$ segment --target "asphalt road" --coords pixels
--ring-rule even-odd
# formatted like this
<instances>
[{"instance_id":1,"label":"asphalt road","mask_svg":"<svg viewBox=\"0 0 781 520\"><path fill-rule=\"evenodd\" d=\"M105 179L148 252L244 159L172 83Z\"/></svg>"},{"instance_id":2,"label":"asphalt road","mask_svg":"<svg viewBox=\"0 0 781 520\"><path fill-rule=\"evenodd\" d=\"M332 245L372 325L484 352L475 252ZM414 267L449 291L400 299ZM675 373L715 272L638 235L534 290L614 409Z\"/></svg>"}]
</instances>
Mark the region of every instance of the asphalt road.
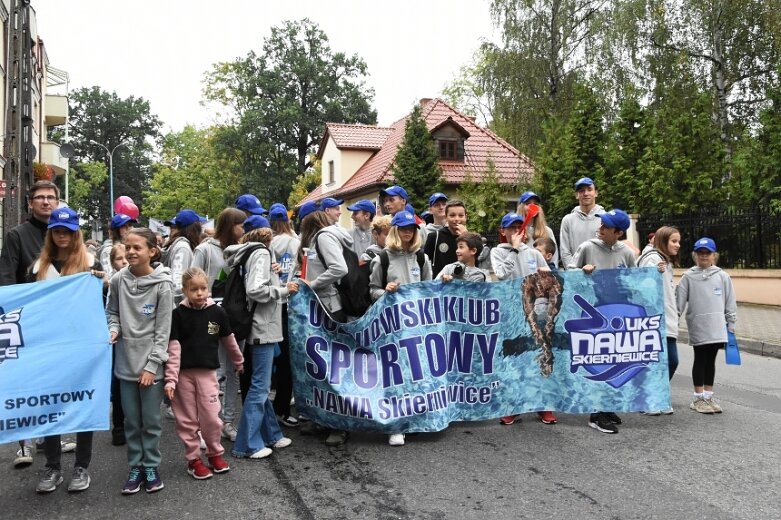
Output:
<instances>
[{"instance_id":1,"label":"asphalt road","mask_svg":"<svg viewBox=\"0 0 781 520\"><path fill-rule=\"evenodd\" d=\"M91 489L81 494L67 494L64 484L51 495L37 495L34 490L45 463L41 453L31 468L13 470L14 446L0 445L0 519L95 519L262 518L277 519L410 518L429 519L462 518L650 519L654 518L781 519L781 453L778 436L781 426L781 360L744 354L742 367L728 367L718 359L716 389L725 411L721 416L703 416L687 409L691 393L691 350L681 345L681 367L672 384L675 415L656 417L626 414L619 435L604 435L586 427L586 416L560 415L558 425L544 425L529 413L520 424L502 426L496 421L456 424L443 433L409 436L406 447L389 448L383 435L355 434L344 447L326 448L319 439L300 436L294 428L287 431L294 444L261 461L228 459L233 470L205 481L196 481L187 475L180 445L170 421L166 423L162 448L164 460L161 469L166 489L152 495L122 496L119 492L126 476L125 449L110 445L108 432L100 432L95 439ZM63 455L65 470L69 473L73 454Z\"/></svg>"}]
</instances>

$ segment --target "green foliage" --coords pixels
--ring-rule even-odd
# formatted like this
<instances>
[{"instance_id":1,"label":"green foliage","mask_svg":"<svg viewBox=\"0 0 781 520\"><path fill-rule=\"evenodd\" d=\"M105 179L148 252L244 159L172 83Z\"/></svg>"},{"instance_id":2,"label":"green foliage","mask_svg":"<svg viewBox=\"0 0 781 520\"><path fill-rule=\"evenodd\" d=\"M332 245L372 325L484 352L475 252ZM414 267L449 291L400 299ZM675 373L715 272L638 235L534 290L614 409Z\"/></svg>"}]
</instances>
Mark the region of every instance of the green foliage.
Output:
<instances>
[{"instance_id":1,"label":"green foliage","mask_svg":"<svg viewBox=\"0 0 781 520\"><path fill-rule=\"evenodd\" d=\"M101 162L77 162L70 167L69 174L69 206L76 208L82 208L89 207L91 195L96 186L103 186L107 184L109 174L107 166ZM106 206L106 210L110 215L109 201L108 196L103 200Z\"/></svg>"},{"instance_id":2,"label":"green foliage","mask_svg":"<svg viewBox=\"0 0 781 520\"><path fill-rule=\"evenodd\" d=\"M481 173L479 179L467 178L458 188L457 195L465 204L467 211L467 229L483 234L496 233L502 217L508 210L508 200L512 195L499 182L499 178L494 161L490 159L487 164L487 170Z\"/></svg>"},{"instance_id":3,"label":"green foliage","mask_svg":"<svg viewBox=\"0 0 781 520\"><path fill-rule=\"evenodd\" d=\"M428 198L430 194L441 190L442 182L442 172L439 162L439 157L430 133L423 118L420 106L416 104L405 124L405 133L403 142L399 145L393 166L393 171L396 183L405 188L410 197L409 201L417 211L421 211L428 206Z\"/></svg>"},{"instance_id":4,"label":"green foliage","mask_svg":"<svg viewBox=\"0 0 781 520\"><path fill-rule=\"evenodd\" d=\"M322 181L321 162L314 157L309 160L314 164L307 172L300 174L293 185L291 192L288 198L288 209L293 208L310 193L318 187Z\"/></svg>"},{"instance_id":5,"label":"green foliage","mask_svg":"<svg viewBox=\"0 0 781 520\"><path fill-rule=\"evenodd\" d=\"M374 92L365 85L366 64L360 57L332 51L326 34L312 21L304 19L299 21L287 21L271 29L271 35L265 39L260 54L253 52L232 62L217 63L206 75L204 94L207 100L221 105L228 110L228 125L216 134L216 148L223 154L233 153L244 174L240 190L256 193L263 201L287 201L294 180L312 165L308 158L321 139L325 122L376 124L376 112L369 106Z\"/></svg>"}]
</instances>

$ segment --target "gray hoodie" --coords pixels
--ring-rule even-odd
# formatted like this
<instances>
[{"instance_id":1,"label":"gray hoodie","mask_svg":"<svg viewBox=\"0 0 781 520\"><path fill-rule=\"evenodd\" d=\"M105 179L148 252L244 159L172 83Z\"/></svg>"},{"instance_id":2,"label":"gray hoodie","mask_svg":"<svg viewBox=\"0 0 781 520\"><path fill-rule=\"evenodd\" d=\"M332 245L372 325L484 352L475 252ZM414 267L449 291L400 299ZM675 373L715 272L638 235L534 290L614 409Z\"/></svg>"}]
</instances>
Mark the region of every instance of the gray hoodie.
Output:
<instances>
[{"instance_id":1,"label":"gray hoodie","mask_svg":"<svg viewBox=\"0 0 781 520\"><path fill-rule=\"evenodd\" d=\"M193 251L188 240L183 237L177 237L169 247L166 257L166 266L170 268L171 275L174 289L174 302L177 306L184 298L182 290L182 275L191 265L193 257Z\"/></svg>"},{"instance_id":2,"label":"gray hoodie","mask_svg":"<svg viewBox=\"0 0 781 520\"><path fill-rule=\"evenodd\" d=\"M596 204L588 214L583 213L578 206L573 209L570 214L566 215L562 221L560 231L559 250L562 262L562 266L567 270L574 262L574 255L580 244L590 239L595 238L601 224L601 220L595 215L605 211L601 205Z\"/></svg>"},{"instance_id":3,"label":"gray hoodie","mask_svg":"<svg viewBox=\"0 0 781 520\"><path fill-rule=\"evenodd\" d=\"M556 245L556 249L550 262L557 266L559 265L559 249L558 245L556 241L555 235L550 227L546 226L547 237L551 239L554 243ZM533 248L535 240L534 235L534 226L530 224L527 228L527 245Z\"/></svg>"},{"instance_id":4,"label":"gray hoodie","mask_svg":"<svg viewBox=\"0 0 781 520\"><path fill-rule=\"evenodd\" d=\"M674 280L674 265L666 261L659 251L652 247L644 252L638 259L638 267L652 267L657 270L659 262L665 262L666 266L665 272L662 274L664 294L665 320L666 326L666 337L678 338L679 317L676 300L676 290Z\"/></svg>"},{"instance_id":5,"label":"gray hoodie","mask_svg":"<svg viewBox=\"0 0 781 520\"><path fill-rule=\"evenodd\" d=\"M367 248L374 243L371 227L365 231L360 230L356 225L349 231L353 240L353 244L352 249L356 254L360 258Z\"/></svg>"},{"instance_id":6,"label":"gray hoodie","mask_svg":"<svg viewBox=\"0 0 781 520\"><path fill-rule=\"evenodd\" d=\"M297 236L286 234L280 234L274 236L271 241L270 248L274 253L276 262L280 264L281 270L279 274L280 280L284 284L288 281L292 281L296 274L293 270L296 256L300 245L300 240Z\"/></svg>"},{"instance_id":7,"label":"gray hoodie","mask_svg":"<svg viewBox=\"0 0 781 520\"><path fill-rule=\"evenodd\" d=\"M164 377L164 364L168 358L167 350L173 309L173 290L169 268L155 262L153 272L147 276L135 277L127 266L118 272L111 279L106 311L109 323L109 331L118 333L115 351L114 373L120 380L137 381L144 370L155 374L155 381Z\"/></svg>"},{"instance_id":8,"label":"gray hoodie","mask_svg":"<svg viewBox=\"0 0 781 520\"><path fill-rule=\"evenodd\" d=\"M214 238L208 238L196 247L193 253L191 267L198 267L202 269L206 272L208 279L208 286L211 287L225 263L222 248L220 242Z\"/></svg>"},{"instance_id":9,"label":"gray hoodie","mask_svg":"<svg viewBox=\"0 0 781 520\"><path fill-rule=\"evenodd\" d=\"M621 241L616 242L613 246L607 246L601 239L593 238L580 244L573 258L573 263L568 266L568 268L581 268L589 264L601 269L630 268L637 266L636 259L634 251Z\"/></svg>"},{"instance_id":10,"label":"gray hoodie","mask_svg":"<svg viewBox=\"0 0 781 520\"><path fill-rule=\"evenodd\" d=\"M489 273L487 270L477 267L467 266L463 263L464 270L460 276L456 276L454 272L457 266L461 265L460 261L445 265L436 278L437 280L441 280L443 275L450 275L455 279L473 282L485 282L489 281Z\"/></svg>"},{"instance_id":11,"label":"gray hoodie","mask_svg":"<svg viewBox=\"0 0 781 520\"><path fill-rule=\"evenodd\" d=\"M432 265L426 256L422 271L417 259L417 252L398 251L386 248L389 259L386 281L389 282L397 281L400 285L424 281L428 281L432 279ZM381 262L380 256L378 256L373 259L371 264L370 287L370 294L373 301L378 300L386 292L383 283L383 276Z\"/></svg>"},{"instance_id":12,"label":"gray hoodie","mask_svg":"<svg viewBox=\"0 0 781 520\"><path fill-rule=\"evenodd\" d=\"M690 344L694 346L727 342L726 325L733 327L736 322L737 313L736 297L731 280L728 274L718 267L712 266L704 270L695 266L684 273L676 290L678 314L682 314L685 310Z\"/></svg>"},{"instance_id":13,"label":"gray hoodie","mask_svg":"<svg viewBox=\"0 0 781 520\"><path fill-rule=\"evenodd\" d=\"M359 258L362 262L370 263L374 257L378 255L382 250L383 248L376 244L371 244L366 250Z\"/></svg>"},{"instance_id":14,"label":"gray hoodie","mask_svg":"<svg viewBox=\"0 0 781 520\"><path fill-rule=\"evenodd\" d=\"M310 288L315 291L323 304L331 313L336 312L342 309L336 285L347 272L347 266L344 260L342 249L344 247L351 248L353 244L352 238L347 230L336 226L332 225L324 228L316 235L317 243L325 261L325 266L318 257L314 242L308 249L306 279L309 283Z\"/></svg>"},{"instance_id":15,"label":"gray hoodie","mask_svg":"<svg viewBox=\"0 0 781 520\"><path fill-rule=\"evenodd\" d=\"M524 278L539 271L549 271L547 263L542 255L538 250L531 248L525 244L520 244L517 254L513 249L512 245L507 243L502 243L491 249L491 262L494 272L499 280L504 280L518 278Z\"/></svg>"}]
</instances>

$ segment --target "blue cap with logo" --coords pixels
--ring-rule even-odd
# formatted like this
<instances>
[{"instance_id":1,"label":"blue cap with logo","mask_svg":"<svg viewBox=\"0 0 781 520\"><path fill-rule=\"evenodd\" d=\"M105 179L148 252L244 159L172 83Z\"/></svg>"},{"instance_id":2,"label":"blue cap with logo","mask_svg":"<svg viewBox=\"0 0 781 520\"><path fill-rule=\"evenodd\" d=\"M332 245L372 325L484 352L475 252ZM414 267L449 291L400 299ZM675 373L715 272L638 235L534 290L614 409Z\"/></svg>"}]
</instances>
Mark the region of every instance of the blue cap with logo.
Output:
<instances>
[{"instance_id":1,"label":"blue cap with logo","mask_svg":"<svg viewBox=\"0 0 781 520\"><path fill-rule=\"evenodd\" d=\"M110 229L117 229L123 227L129 223L133 223L138 222L130 216L121 213L117 213L112 217L110 225Z\"/></svg>"},{"instance_id":2,"label":"blue cap with logo","mask_svg":"<svg viewBox=\"0 0 781 520\"><path fill-rule=\"evenodd\" d=\"M254 229L263 228L271 228L269 221L265 217L258 215L252 215L244 221L243 226L245 233L250 231Z\"/></svg>"},{"instance_id":3,"label":"blue cap with logo","mask_svg":"<svg viewBox=\"0 0 781 520\"><path fill-rule=\"evenodd\" d=\"M321 209L318 204L314 201L308 201L301 205L298 211L298 219L303 220L307 216L312 213Z\"/></svg>"},{"instance_id":4,"label":"blue cap with logo","mask_svg":"<svg viewBox=\"0 0 781 520\"><path fill-rule=\"evenodd\" d=\"M51 213L47 228L50 229L57 227L64 227L72 231L77 231L79 228L79 217L77 212L70 208L66 207L56 209Z\"/></svg>"},{"instance_id":5,"label":"blue cap with logo","mask_svg":"<svg viewBox=\"0 0 781 520\"><path fill-rule=\"evenodd\" d=\"M335 207L342 205L344 202L343 200L327 197L320 201L320 206L323 210Z\"/></svg>"},{"instance_id":6,"label":"blue cap with logo","mask_svg":"<svg viewBox=\"0 0 781 520\"><path fill-rule=\"evenodd\" d=\"M409 197L405 189L397 185L395 185L385 189L380 192L382 196L397 196L403 199L408 201Z\"/></svg>"},{"instance_id":7,"label":"blue cap with logo","mask_svg":"<svg viewBox=\"0 0 781 520\"><path fill-rule=\"evenodd\" d=\"M711 252L717 252L715 241L712 239L707 237L703 237L699 239L694 243L693 250L696 251L700 249L705 249Z\"/></svg>"},{"instance_id":8,"label":"blue cap with logo","mask_svg":"<svg viewBox=\"0 0 781 520\"><path fill-rule=\"evenodd\" d=\"M520 195L519 200L520 203L526 203L532 199L536 199L538 203L542 201L541 200L540 198L537 194L532 191L526 191Z\"/></svg>"},{"instance_id":9,"label":"blue cap with logo","mask_svg":"<svg viewBox=\"0 0 781 520\"><path fill-rule=\"evenodd\" d=\"M602 220L602 225L603 225L609 228L618 229L625 232L630 227L631 221L627 213L619 209L613 209L613 210L603 213L595 215Z\"/></svg>"},{"instance_id":10,"label":"blue cap with logo","mask_svg":"<svg viewBox=\"0 0 781 520\"><path fill-rule=\"evenodd\" d=\"M399 227L416 226L417 224L414 214L407 211L400 211L394 215L391 221L391 225Z\"/></svg>"},{"instance_id":11,"label":"blue cap with logo","mask_svg":"<svg viewBox=\"0 0 781 520\"><path fill-rule=\"evenodd\" d=\"M595 184L593 180L591 178L587 177L583 177L576 181L575 186L575 190L578 190L582 187L587 186L592 186Z\"/></svg>"},{"instance_id":12,"label":"blue cap with logo","mask_svg":"<svg viewBox=\"0 0 781 520\"><path fill-rule=\"evenodd\" d=\"M438 192L436 192L429 197L429 206L433 205L437 202L441 200L448 201L448 197L444 193Z\"/></svg>"},{"instance_id":13,"label":"blue cap with logo","mask_svg":"<svg viewBox=\"0 0 781 520\"><path fill-rule=\"evenodd\" d=\"M269 210L268 219L270 221L283 221L285 222L289 220L287 209L282 203L275 203L270 206Z\"/></svg>"},{"instance_id":14,"label":"blue cap with logo","mask_svg":"<svg viewBox=\"0 0 781 520\"><path fill-rule=\"evenodd\" d=\"M501 223L501 228L508 228L515 223L523 223L524 219L520 214L513 212L507 214L502 218Z\"/></svg>"},{"instance_id":15,"label":"blue cap with logo","mask_svg":"<svg viewBox=\"0 0 781 520\"><path fill-rule=\"evenodd\" d=\"M243 194L236 199L235 204L236 208L250 213L256 215L263 215L267 213L267 209L263 208L261 203L255 195L249 194Z\"/></svg>"},{"instance_id":16,"label":"blue cap with logo","mask_svg":"<svg viewBox=\"0 0 781 520\"><path fill-rule=\"evenodd\" d=\"M175 217L170 221L171 225L178 227L185 227L189 225L193 224L197 222L205 222L208 220L206 218L201 216L191 209L184 209L177 213Z\"/></svg>"},{"instance_id":17,"label":"blue cap with logo","mask_svg":"<svg viewBox=\"0 0 781 520\"><path fill-rule=\"evenodd\" d=\"M363 199L358 201L354 204L348 206L347 209L354 212L357 211L364 211L369 213L372 215L376 215L376 208L373 202L367 199Z\"/></svg>"}]
</instances>

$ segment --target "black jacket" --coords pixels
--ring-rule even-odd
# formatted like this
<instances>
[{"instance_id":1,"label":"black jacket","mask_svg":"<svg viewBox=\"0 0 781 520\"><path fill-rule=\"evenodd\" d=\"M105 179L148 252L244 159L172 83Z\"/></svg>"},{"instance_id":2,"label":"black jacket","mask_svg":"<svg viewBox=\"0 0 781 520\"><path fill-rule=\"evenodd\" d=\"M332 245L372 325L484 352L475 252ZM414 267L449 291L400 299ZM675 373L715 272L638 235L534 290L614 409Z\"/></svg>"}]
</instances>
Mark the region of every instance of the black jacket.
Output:
<instances>
[{"instance_id":1,"label":"black jacket","mask_svg":"<svg viewBox=\"0 0 781 520\"><path fill-rule=\"evenodd\" d=\"M19 225L8 231L3 244L2 253L0 253L0 287L25 282L28 269L38 257L43 246L48 224L31 217L28 221Z\"/></svg>"}]
</instances>

